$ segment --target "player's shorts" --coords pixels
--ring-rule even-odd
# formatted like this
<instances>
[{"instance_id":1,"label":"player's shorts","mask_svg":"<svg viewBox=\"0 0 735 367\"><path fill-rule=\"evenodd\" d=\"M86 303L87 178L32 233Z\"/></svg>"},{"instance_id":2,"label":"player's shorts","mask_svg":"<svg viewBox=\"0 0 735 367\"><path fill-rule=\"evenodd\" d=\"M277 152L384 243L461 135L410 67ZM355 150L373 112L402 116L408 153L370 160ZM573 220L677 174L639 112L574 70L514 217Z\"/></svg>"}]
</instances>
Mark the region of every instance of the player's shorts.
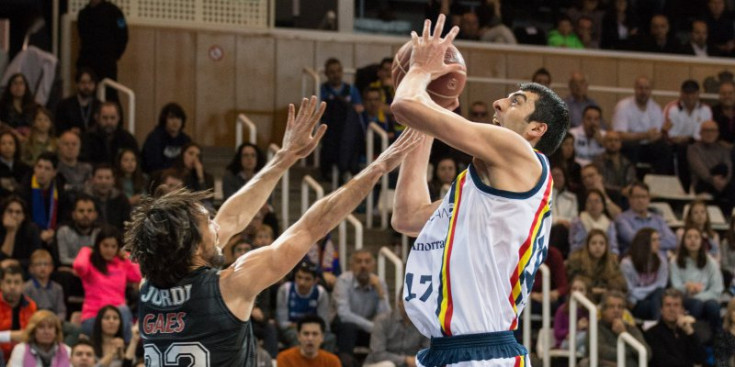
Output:
<instances>
[{"instance_id":1,"label":"player's shorts","mask_svg":"<svg viewBox=\"0 0 735 367\"><path fill-rule=\"evenodd\" d=\"M438 338L432 338L430 347L419 352L417 356L417 366L426 367L441 367L445 366L460 367L516 367L523 367L530 366L530 362L527 357L528 352L525 347L517 342L512 331L502 331L489 333L471 334Z\"/></svg>"}]
</instances>

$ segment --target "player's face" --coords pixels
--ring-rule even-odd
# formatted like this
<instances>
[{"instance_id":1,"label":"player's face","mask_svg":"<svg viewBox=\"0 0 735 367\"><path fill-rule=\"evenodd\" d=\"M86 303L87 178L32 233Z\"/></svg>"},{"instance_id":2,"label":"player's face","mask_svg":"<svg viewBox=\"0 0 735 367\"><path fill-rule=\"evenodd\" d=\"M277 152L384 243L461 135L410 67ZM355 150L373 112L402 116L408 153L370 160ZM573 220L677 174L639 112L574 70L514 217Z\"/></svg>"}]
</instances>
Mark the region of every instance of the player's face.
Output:
<instances>
[{"instance_id":1,"label":"player's face","mask_svg":"<svg viewBox=\"0 0 735 367\"><path fill-rule=\"evenodd\" d=\"M115 311L111 310L107 310L103 315L101 324L102 334L109 336L114 336L117 332L119 330L121 321L119 315Z\"/></svg>"},{"instance_id":2,"label":"player's face","mask_svg":"<svg viewBox=\"0 0 735 367\"><path fill-rule=\"evenodd\" d=\"M34 336L37 343L42 346L47 346L52 344L55 342L56 336L57 331L55 325L47 321L41 321L37 326L34 333Z\"/></svg>"},{"instance_id":3,"label":"player's face","mask_svg":"<svg viewBox=\"0 0 735 367\"><path fill-rule=\"evenodd\" d=\"M21 274L6 274L0 283L0 289L2 292L2 296L6 303L13 305L19 301L22 293L23 283L23 279Z\"/></svg>"},{"instance_id":4,"label":"player's face","mask_svg":"<svg viewBox=\"0 0 735 367\"><path fill-rule=\"evenodd\" d=\"M205 261L213 267L219 267L223 265L225 260L221 250L218 245L219 239L219 232L220 228L218 224L212 220L208 211L202 206L201 209L200 230L202 234L202 241L199 245L200 247L199 256Z\"/></svg>"},{"instance_id":5,"label":"player's face","mask_svg":"<svg viewBox=\"0 0 735 367\"><path fill-rule=\"evenodd\" d=\"M85 345L79 345L74 347L70 361L72 366L73 367L93 367L95 362L95 357L94 350L91 346Z\"/></svg>"},{"instance_id":6,"label":"player's face","mask_svg":"<svg viewBox=\"0 0 735 367\"><path fill-rule=\"evenodd\" d=\"M308 293L316 283L316 279L313 274L307 272L301 271L297 271L294 280L297 286L299 293L304 294Z\"/></svg>"},{"instance_id":7,"label":"player's face","mask_svg":"<svg viewBox=\"0 0 735 367\"><path fill-rule=\"evenodd\" d=\"M495 111L493 121L493 125L504 127L514 131L522 136L527 137L527 132L530 128L528 117L534 112L535 106L535 101L538 100L538 95L532 92L518 91L511 94L506 98L495 101L493 105Z\"/></svg>"},{"instance_id":8,"label":"player's face","mask_svg":"<svg viewBox=\"0 0 735 367\"><path fill-rule=\"evenodd\" d=\"M589 239L588 249L590 256L594 259L600 259L605 254L607 247L607 243L605 237L601 235L597 234Z\"/></svg>"},{"instance_id":9,"label":"player's face","mask_svg":"<svg viewBox=\"0 0 735 367\"><path fill-rule=\"evenodd\" d=\"M308 356L312 356L316 355L323 340L323 334L321 330L320 325L316 323L307 323L302 325L301 329L299 332L298 339L300 344L300 348L302 353Z\"/></svg>"}]
</instances>

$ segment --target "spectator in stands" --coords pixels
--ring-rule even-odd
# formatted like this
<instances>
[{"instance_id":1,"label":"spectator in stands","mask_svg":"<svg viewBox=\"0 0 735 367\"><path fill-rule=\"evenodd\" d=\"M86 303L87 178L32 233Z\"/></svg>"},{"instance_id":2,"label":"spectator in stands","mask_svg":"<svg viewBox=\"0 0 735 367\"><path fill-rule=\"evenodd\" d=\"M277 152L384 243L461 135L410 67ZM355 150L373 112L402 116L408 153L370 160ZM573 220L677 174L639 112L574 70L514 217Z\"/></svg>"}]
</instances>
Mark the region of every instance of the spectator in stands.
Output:
<instances>
[{"instance_id":1,"label":"spectator in stands","mask_svg":"<svg viewBox=\"0 0 735 367\"><path fill-rule=\"evenodd\" d=\"M674 251L676 247L676 236L665 222L664 218L658 214L649 211L648 208L650 204L650 188L644 183L638 182L632 185L630 192L630 209L620 214L616 220L616 226L620 247L620 253L623 254L631 246L638 231L643 228L652 228L657 231L660 239L660 252L665 255L669 251Z\"/></svg>"},{"instance_id":2,"label":"spectator in stands","mask_svg":"<svg viewBox=\"0 0 735 367\"><path fill-rule=\"evenodd\" d=\"M478 17L476 13L470 9L466 9L463 13L460 19L460 32L457 36L457 39L463 40L480 41L482 34Z\"/></svg>"},{"instance_id":3,"label":"spectator in stands","mask_svg":"<svg viewBox=\"0 0 735 367\"><path fill-rule=\"evenodd\" d=\"M115 187L115 178L112 166L108 164L103 163L95 166L90 184L86 192L96 200L100 222L113 226L121 231L124 230L124 222L129 219L131 208L130 204L126 196Z\"/></svg>"},{"instance_id":4,"label":"spectator in stands","mask_svg":"<svg viewBox=\"0 0 735 367\"><path fill-rule=\"evenodd\" d=\"M579 250L583 247L588 239L588 235L592 229L598 229L606 233L610 251L616 255L620 254L619 248L616 240L617 234L614 221L606 215L605 199L605 195L598 189L593 188L586 191L585 200L585 210L580 213L579 216L573 219L570 227L569 236L570 248L572 252Z\"/></svg>"},{"instance_id":5,"label":"spectator in stands","mask_svg":"<svg viewBox=\"0 0 735 367\"><path fill-rule=\"evenodd\" d=\"M457 161L450 157L445 157L438 160L436 164L431 181L429 183L429 189L431 200L438 200L443 198L449 190L452 182L453 182L458 172Z\"/></svg>"},{"instance_id":6,"label":"spectator in stands","mask_svg":"<svg viewBox=\"0 0 735 367\"><path fill-rule=\"evenodd\" d=\"M637 178L634 164L621 154L621 146L622 148L620 133L617 131L607 131L603 139L604 152L593 159L592 163L600 170L603 177L604 187L608 190L614 192L619 192L624 196L629 196L630 185L635 182Z\"/></svg>"},{"instance_id":7,"label":"spectator in stands","mask_svg":"<svg viewBox=\"0 0 735 367\"><path fill-rule=\"evenodd\" d=\"M650 366L655 367L666 367L704 365L706 357L705 348L695 333L694 326L695 321L694 317L685 314L683 305L684 297L678 289L667 289L663 295L661 317L657 324L645 332L645 338L651 349L652 355Z\"/></svg>"},{"instance_id":8,"label":"spectator in stands","mask_svg":"<svg viewBox=\"0 0 735 367\"><path fill-rule=\"evenodd\" d=\"M26 208L26 203L19 197L14 195L6 198L0 204L0 211L2 214L2 227L0 227L0 240L2 244L0 255L0 260L11 258L17 260L25 271L28 269L32 253L37 249L41 248L40 232L37 226L31 221Z\"/></svg>"},{"instance_id":9,"label":"spectator in stands","mask_svg":"<svg viewBox=\"0 0 735 367\"><path fill-rule=\"evenodd\" d=\"M223 200L225 200L235 193L260 171L265 164L266 160L262 152L256 145L246 142L240 145L226 169L222 182Z\"/></svg>"},{"instance_id":10,"label":"spectator in stands","mask_svg":"<svg viewBox=\"0 0 735 367\"><path fill-rule=\"evenodd\" d=\"M23 333L28 324L30 319L37 309L36 304L28 297L23 295L23 271L18 265L11 265L0 268L0 290L2 293L0 300L0 350L7 360L14 345L23 340Z\"/></svg>"},{"instance_id":11,"label":"spectator in stands","mask_svg":"<svg viewBox=\"0 0 735 367\"><path fill-rule=\"evenodd\" d=\"M626 256L621 261L621 270L626 280L628 289L628 302L634 316L646 320L656 320L660 317L661 299L668 280L669 272L666 257L661 254L660 247L661 237L655 229L649 228L643 228L637 232L629 249Z\"/></svg>"},{"instance_id":12,"label":"spectator in stands","mask_svg":"<svg viewBox=\"0 0 735 367\"><path fill-rule=\"evenodd\" d=\"M723 274L724 285L727 290L728 288L729 293L735 295L735 281L732 276L735 272L735 215L730 217L728 228L723 237L721 249L722 254L721 259L721 267Z\"/></svg>"},{"instance_id":13,"label":"spectator in stands","mask_svg":"<svg viewBox=\"0 0 735 367\"><path fill-rule=\"evenodd\" d=\"M623 292L627 292L627 285L619 266L618 261L618 256L610 251L609 240L604 231L597 229L592 229L589 233L585 242L585 246L574 252L570 256L566 266L568 278L572 279L578 275L586 276L592 281L588 290L588 295L594 302L598 301L602 294L611 290L615 290Z\"/></svg>"},{"instance_id":14,"label":"spectator in stands","mask_svg":"<svg viewBox=\"0 0 735 367\"><path fill-rule=\"evenodd\" d=\"M54 313L44 310L40 310L31 317L25 330L22 342L14 346L9 362L9 366L44 366L57 367L68 366L70 362L71 349L67 345L63 343L63 335L61 321Z\"/></svg>"},{"instance_id":15,"label":"spectator in stands","mask_svg":"<svg viewBox=\"0 0 735 367\"><path fill-rule=\"evenodd\" d=\"M180 155L183 147L191 142L191 138L183 131L187 117L185 112L179 104L172 102L165 105L161 110L159 115L158 124L151 133L148 134L142 148L142 168L148 175L164 169L172 167L175 161Z\"/></svg>"},{"instance_id":16,"label":"spectator in stands","mask_svg":"<svg viewBox=\"0 0 735 367\"><path fill-rule=\"evenodd\" d=\"M214 180L212 175L204 170L202 159L201 147L195 143L191 142L182 147L181 154L174 163L174 168L180 171L184 180L184 186L189 189L195 191L213 189L214 185Z\"/></svg>"},{"instance_id":17,"label":"spectator in stands","mask_svg":"<svg viewBox=\"0 0 735 367\"><path fill-rule=\"evenodd\" d=\"M16 131L19 136L27 137L33 120L33 114L37 106L26 78L23 74L17 73L10 77L5 90L0 97L0 121Z\"/></svg>"},{"instance_id":18,"label":"spectator in stands","mask_svg":"<svg viewBox=\"0 0 735 367\"><path fill-rule=\"evenodd\" d=\"M126 348L126 343L123 337L123 331L125 327L125 321L118 308L108 305L101 308L94 319L94 324L91 337L92 344L98 361L98 365L105 366L124 366L125 359L129 359L128 365L132 365L132 361L137 345L136 337L131 336L130 342Z\"/></svg>"},{"instance_id":19,"label":"spectator in stands","mask_svg":"<svg viewBox=\"0 0 735 367\"><path fill-rule=\"evenodd\" d=\"M517 44L518 42L513 32L503 21L501 9L501 0L483 0L475 10L478 16L482 35L481 40L485 42L508 44ZM510 21L506 24L513 24Z\"/></svg>"},{"instance_id":20,"label":"spectator in stands","mask_svg":"<svg viewBox=\"0 0 735 367\"><path fill-rule=\"evenodd\" d=\"M320 317L315 315L311 315L302 318L298 322L298 333L299 345L285 350L278 354L276 363L280 367L341 367L339 358L333 354L321 349L320 346L323 341L326 328L326 322Z\"/></svg>"},{"instance_id":21,"label":"spectator in stands","mask_svg":"<svg viewBox=\"0 0 735 367\"><path fill-rule=\"evenodd\" d=\"M51 113L43 107L38 106L33 114L33 120L28 139L23 146L22 159L24 163L32 165L41 153L46 152L56 153L57 145L57 140L54 131Z\"/></svg>"},{"instance_id":22,"label":"spectator in stands","mask_svg":"<svg viewBox=\"0 0 735 367\"><path fill-rule=\"evenodd\" d=\"M334 289L333 295L337 316L335 320L333 329L337 337L337 343L340 359L343 367L352 367L354 363L353 348L357 345L368 346L370 335L373 329L376 316L383 313L390 312L390 305L387 299L387 285L374 274L375 262L372 254L364 249L353 252L351 259L351 270L343 273L339 277Z\"/></svg>"},{"instance_id":23,"label":"spectator in stands","mask_svg":"<svg viewBox=\"0 0 735 367\"><path fill-rule=\"evenodd\" d=\"M569 130L570 134L574 135L575 139L575 147L576 161L581 165L589 164L595 157L604 152L603 140L606 133L601 126L601 117L602 113L600 108L595 105L590 105L584 108L582 115L582 124Z\"/></svg>"},{"instance_id":24,"label":"spectator in stands","mask_svg":"<svg viewBox=\"0 0 735 367\"><path fill-rule=\"evenodd\" d=\"M694 20L691 25L690 36L689 42L683 46L682 51L683 54L691 55L699 57L718 56L718 49L709 46L708 41L708 34L707 23L702 20Z\"/></svg>"},{"instance_id":25,"label":"spectator in stands","mask_svg":"<svg viewBox=\"0 0 735 367\"><path fill-rule=\"evenodd\" d=\"M358 113L363 112L362 100L359 91L353 86L343 81L343 70L341 62L335 58L329 58L325 63L324 68L324 72L328 80L320 86L320 99L328 103L331 101L337 100L351 104Z\"/></svg>"},{"instance_id":26,"label":"spectator in stands","mask_svg":"<svg viewBox=\"0 0 735 367\"><path fill-rule=\"evenodd\" d=\"M553 328L555 341L554 348L568 349L570 345L569 342L569 332L570 318L569 301L562 304L556 311L554 318ZM589 316L586 308L582 307L577 309L577 316L576 351L584 355L586 354L585 345L585 341L587 337L587 332L589 325ZM572 292L579 292L586 297L590 297L589 292L591 285L591 280L583 275L577 275L572 280L570 290Z\"/></svg>"},{"instance_id":27,"label":"spectator in stands","mask_svg":"<svg viewBox=\"0 0 735 367\"><path fill-rule=\"evenodd\" d=\"M472 103L472 104L468 113L468 118L472 121L486 123L491 123L492 117L488 111L488 107L486 103L482 101L476 101Z\"/></svg>"},{"instance_id":28,"label":"spectator in stands","mask_svg":"<svg viewBox=\"0 0 735 367\"><path fill-rule=\"evenodd\" d=\"M309 261L317 266L317 270L320 275L320 281L323 281L323 286L330 291L334 288L338 276L341 275L341 266L338 252L330 234L329 234L311 246L305 257Z\"/></svg>"},{"instance_id":29,"label":"spectator in stands","mask_svg":"<svg viewBox=\"0 0 735 367\"><path fill-rule=\"evenodd\" d=\"M136 140L130 133L123 129L120 123L120 106L115 102L103 102L95 115L96 125L87 131L82 137L82 152L81 156L87 161L94 164L99 163L104 163L113 164L115 158L121 149L127 148L132 149L138 152L138 144Z\"/></svg>"},{"instance_id":30,"label":"spectator in stands","mask_svg":"<svg viewBox=\"0 0 735 367\"><path fill-rule=\"evenodd\" d=\"M721 261L720 238L718 233L712 229L711 222L707 207L707 203L702 200L695 200L689 204L689 209L684 218L684 227L677 229L676 234L678 243L681 243L684 236L685 228L694 227L698 229L702 235L702 244L706 252L714 259L717 264Z\"/></svg>"},{"instance_id":31,"label":"spectator in stands","mask_svg":"<svg viewBox=\"0 0 735 367\"><path fill-rule=\"evenodd\" d=\"M681 51L680 46L675 39L670 33L670 28L669 21L666 15L660 14L656 14L651 18L649 34L639 34L631 40L630 47L635 51L657 53L666 53L675 54Z\"/></svg>"},{"instance_id":32,"label":"spectator in stands","mask_svg":"<svg viewBox=\"0 0 735 367\"><path fill-rule=\"evenodd\" d=\"M586 17L590 19L594 25L592 34L595 41L599 41L601 22L604 14L601 8L599 0L580 0L574 2L574 6L570 7L566 13L573 23L577 23L579 19Z\"/></svg>"},{"instance_id":33,"label":"spectator in stands","mask_svg":"<svg viewBox=\"0 0 735 367\"><path fill-rule=\"evenodd\" d=\"M86 339L82 339L77 342L72 348L71 353L71 367L94 367L96 362L96 358L94 348L90 342Z\"/></svg>"},{"instance_id":34,"label":"spectator in stands","mask_svg":"<svg viewBox=\"0 0 735 367\"><path fill-rule=\"evenodd\" d=\"M733 205L733 183L732 174L733 166L730 153L727 148L718 143L718 125L712 121L707 121L701 125L701 139L689 147L687 154L688 161L691 168L693 188L696 193L706 192L713 195L716 203L720 206L725 213L731 213Z\"/></svg>"},{"instance_id":35,"label":"spectator in stands","mask_svg":"<svg viewBox=\"0 0 735 367\"><path fill-rule=\"evenodd\" d=\"M573 25L571 20L567 15L562 15L557 21L557 27L549 32L548 36L547 45L554 47L558 47L574 49L583 49L584 46L579 38L573 31Z\"/></svg>"},{"instance_id":36,"label":"spectator in stands","mask_svg":"<svg viewBox=\"0 0 735 367\"><path fill-rule=\"evenodd\" d=\"M717 367L724 367L731 366L735 358L735 297L728 302L725 314L724 324L723 322L724 330L715 336L714 345L714 350L715 362Z\"/></svg>"},{"instance_id":37,"label":"spectator in stands","mask_svg":"<svg viewBox=\"0 0 735 367\"><path fill-rule=\"evenodd\" d=\"M131 149L123 149L118 155L114 169L115 183L115 187L127 198L130 205L132 207L138 204L142 196L147 192L148 184L148 177L142 171L139 165L139 161L137 153Z\"/></svg>"},{"instance_id":38,"label":"spectator in stands","mask_svg":"<svg viewBox=\"0 0 735 367\"><path fill-rule=\"evenodd\" d=\"M633 9L628 0L614 0L604 15L602 21L600 45L601 49L629 49L628 43L631 37L635 36L638 32L638 20L636 12Z\"/></svg>"},{"instance_id":39,"label":"spectator in stands","mask_svg":"<svg viewBox=\"0 0 735 367\"><path fill-rule=\"evenodd\" d=\"M716 121L719 128L719 142L727 148L732 149L735 142L735 84L731 81L727 80L721 82L719 88L719 103L712 108L713 119Z\"/></svg>"},{"instance_id":40,"label":"spectator in stands","mask_svg":"<svg viewBox=\"0 0 735 367\"><path fill-rule=\"evenodd\" d=\"M596 25L594 23L593 19L588 16L582 16L577 19L575 26L575 33L582 43L585 49L599 49L599 34L594 33Z\"/></svg>"},{"instance_id":41,"label":"spectator in stands","mask_svg":"<svg viewBox=\"0 0 735 367\"><path fill-rule=\"evenodd\" d=\"M78 160L81 147L81 139L79 135L72 130L68 130L60 135L58 142L58 174L64 179L66 191L77 193L82 191L88 181L92 176L92 165Z\"/></svg>"},{"instance_id":42,"label":"spectator in stands","mask_svg":"<svg viewBox=\"0 0 735 367\"><path fill-rule=\"evenodd\" d=\"M538 68L534 73L531 78L531 81L545 86L550 87L552 80L550 72L547 69L543 68Z\"/></svg>"},{"instance_id":43,"label":"spectator in stands","mask_svg":"<svg viewBox=\"0 0 735 367\"><path fill-rule=\"evenodd\" d=\"M575 137L569 133L567 133L564 138L560 147L556 152L551 155L550 160L552 165L562 168L567 173L567 186L570 191L575 192L579 192L582 188L581 168L580 164L576 162L575 151Z\"/></svg>"},{"instance_id":44,"label":"spectator in stands","mask_svg":"<svg viewBox=\"0 0 735 367\"><path fill-rule=\"evenodd\" d=\"M18 191L25 177L31 170L29 166L22 162L20 158L21 152L21 145L16 135L9 130L0 131L0 196L5 196Z\"/></svg>"},{"instance_id":45,"label":"spectator in stands","mask_svg":"<svg viewBox=\"0 0 735 367\"><path fill-rule=\"evenodd\" d=\"M90 68L81 68L77 71L75 80L77 91L75 95L64 99L59 102L56 108L55 118L55 131L59 135L69 130L73 131L80 135L87 131L94 123L93 114L99 107L100 102L96 97L96 89L98 80L96 74Z\"/></svg>"},{"instance_id":46,"label":"spectator in stands","mask_svg":"<svg viewBox=\"0 0 735 367\"><path fill-rule=\"evenodd\" d=\"M393 84L392 73L392 68L393 58L387 58L382 59L377 70L377 79L369 83L368 87L377 88L380 90L380 97L383 104L383 109L384 113L391 115L390 104L392 103L395 93L395 88Z\"/></svg>"},{"instance_id":47,"label":"spectator in stands","mask_svg":"<svg viewBox=\"0 0 735 367\"><path fill-rule=\"evenodd\" d=\"M442 31L442 36L445 36L449 31L453 25L460 25L461 19L464 9L458 0L429 0L427 5L425 7L424 19L430 19L434 25L440 13L446 16L447 20Z\"/></svg>"},{"instance_id":48,"label":"spectator in stands","mask_svg":"<svg viewBox=\"0 0 735 367\"><path fill-rule=\"evenodd\" d=\"M63 290L61 286L56 282L51 280L50 276L54 269L54 263L51 255L46 249L37 249L32 254L29 269L29 280L24 283L24 294L31 298L36 304L38 309L52 311L63 322L66 318L66 308Z\"/></svg>"},{"instance_id":49,"label":"spectator in stands","mask_svg":"<svg viewBox=\"0 0 735 367\"><path fill-rule=\"evenodd\" d=\"M665 119L660 106L651 99L652 84L649 78L640 75L635 81L635 95L621 100L617 103L613 116L613 129L619 132L623 143L623 154L633 162L645 162L650 164L653 172L661 174L673 174L673 165L670 148L663 142L661 130Z\"/></svg>"},{"instance_id":50,"label":"spectator in stands","mask_svg":"<svg viewBox=\"0 0 735 367\"><path fill-rule=\"evenodd\" d=\"M569 231L572 220L578 216L578 204L576 195L568 190L567 183L566 172L560 167L554 166L551 170L553 180L552 194L555 199L552 202L552 225L549 243L560 251L565 260L569 253Z\"/></svg>"},{"instance_id":51,"label":"spectator in stands","mask_svg":"<svg viewBox=\"0 0 735 367\"><path fill-rule=\"evenodd\" d=\"M388 135L388 145L398 137L395 129L395 122L392 117L384 112L384 104L381 99L381 90L375 87L368 87L364 92L363 96L364 110L360 115L363 126L367 131L370 123L375 123L381 127ZM374 138L374 153L377 158L381 151L381 139L379 135L375 133Z\"/></svg>"},{"instance_id":52,"label":"spectator in stands","mask_svg":"<svg viewBox=\"0 0 735 367\"><path fill-rule=\"evenodd\" d=\"M598 323L598 344L597 348L599 360L603 366L617 366L617 344L618 336L623 332L627 332L633 336L636 340L645 346L648 356L652 356L650 347L646 342L642 333L636 326L627 324L623 319L623 313L626 307L624 294L618 291L610 291L603 294L600 306L600 313L601 317ZM626 366L638 366L637 351L633 348L626 348ZM590 350L589 346L590 338L587 338L587 350Z\"/></svg>"},{"instance_id":53,"label":"spectator in stands","mask_svg":"<svg viewBox=\"0 0 735 367\"><path fill-rule=\"evenodd\" d=\"M38 226L41 231L40 236L42 241L48 244L52 241L55 231L60 220L64 215L66 208L66 194L63 186L57 178L58 158L50 152L46 152L41 154L35 163L33 170L33 175L26 177L19 194L30 207L30 217L34 223Z\"/></svg>"},{"instance_id":54,"label":"spectator in stands","mask_svg":"<svg viewBox=\"0 0 735 367\"><path fill-rule=\"evenodd\" d=\"M567 294L569 289L566 273L564 266L564 258L561 252L555 247L549 247L547 256L543 263L550 269L551 276L551 280L549 296L552 313L555 312ZM533 287L530 293L532 312L537 314L541 314L541 304L543 299L542 286L542 276L541 272L536 272Z\"/></svg>"},{"instance_id":55,"label":"spectator in stands","mask_svg":"<svg viewBox=\"0 0 735 367\"><path fill-rule=\"evenodd\" d=\"M138 264L132 263L122 252L122 239L119 231L111 227L105 226L100 231L95 240L93 248L83 246L74 262L73 267L75 271L81 279L85 292L84 302L82 306L82 333L95 337L93 330L95 323L95 316L99 314L105 305L114 305L121 315L125 339L130 340L131 336L132 314L125 302L125 290L128 283L136 284L141 281L141 275ZM141 295L144 300L151 295Z\"/></svg>"},{"instance_id":56,"label":"spectator in stands","mask_svg":"<svg viewBox=\"0 0 735 367\"><path fill-rule=\"evenodd\" d=\"M106 0L90 0L87 6L80 10L77 17L77 27L80 41L79 54L76 65L79 70L83 67L90 67L101 80L108 78L117 81L117 62L125 50L128 39L128 30L125 18L122 12L117 6ZM108 92L107 96L116 100L116 94Z\"/></svg>"},{"instance_id":57,"label":"spectator in stands","mask_svg":"<svg viewBox=\"0 0 735 367\"><path fill-rule=\"evenodd\" d=\"M708 321L712 329L715 333L721 329L721 322L719 304L720 296L723 290L723 279L717 263L707 255L705 248L702 243L702 233L695 227L689 227L685 230L676 259L670 264L670 274L672 287L684 293L684 306L691 315L698 319L703 319Z\"/></svg>"},{"instance_id":58,"label":"spectator in stands","mask_svg":"<svg viewBox=\"0 0 735 367\"><path fill-rule=\"evenodd\" d=\"M281 339L287 348L295 346L299 343L298 337L297 322L307 315L317 315L324 320L328 319L329 296L325 288L317 284L319 278L316 266L309 261L303 261L295 268L293 282L286 282L279 287L276 305L276 320L278 324Z\"/></svg>"},{"instance_id":59,"label":"spectator in stands","mask_svg":"<svg viewBox=\"0 0 735 367\"><path fill-rule=\"evenodd\" d=\"M366 358L363 367L409 366L415 366L417 353L421 350L429 347L429 339L420 334L408 317L405 310L403 296L396 299L396 307L392 312L379 315L375 321L370 343L370 353Z\"/></svg>"},{"instance_id":60,"label":"spectator in stands","mask_svg":"<svg viewBox=\"0 0 735 367\"><path fill-rule=\"evenodd\" d=\"M722 56L730 56L735 48L735 29L733 29L733 22L735 19L731 11L726 9L725 0L709 0L705 17L709 32L709 37L712 43Z\"/></svg>"},{"instance_id":61,"label":"spectator in stands","mask_svg":"<svg viewBox=\"0 0 735 367\"><path fill-rule=\"evenodd\" d=\"M621 208L624 203L624 198L620 192L613 191L605 187L603 178L598 167L592 164L587 164L582 170L582 177L583 189L578 196L582 198L579 200L580 205L586 205L586 192L595 189L603 194L604 211L608 218L615 221L622 212Z\"/></svg>"},{"instance_id":62,"label":"spectator in stands","mask_svg":"<svg viewBox=\"0 0 735 367\"><path fill-rule=\"evenodd\" d=\"M568 86L570 93L564 100L569 110L569 114L571 123L571 127L577 127L582 125L584 111L590 106L597 106L597 102L593 99L589 98L587 94L588 90L588 83L585 75L582 72L576 71L572 73L568 82Z\"/></svg>"},{"instance_id":63,"label":"spectator in stands","mask_svg":"<svg viewBox=\"0 0 735 367\"><path fill-rule=\"evenodd\" d=\"M60 265L59 270L64 271L71 272L71 267L81 248L93 246L96 237L100 229L97 224L98 212L94 199L90 196L86 194L80 194L75 200L70 223L60 226L56 235L56 243Z\"/></svg>"}]
</instances>

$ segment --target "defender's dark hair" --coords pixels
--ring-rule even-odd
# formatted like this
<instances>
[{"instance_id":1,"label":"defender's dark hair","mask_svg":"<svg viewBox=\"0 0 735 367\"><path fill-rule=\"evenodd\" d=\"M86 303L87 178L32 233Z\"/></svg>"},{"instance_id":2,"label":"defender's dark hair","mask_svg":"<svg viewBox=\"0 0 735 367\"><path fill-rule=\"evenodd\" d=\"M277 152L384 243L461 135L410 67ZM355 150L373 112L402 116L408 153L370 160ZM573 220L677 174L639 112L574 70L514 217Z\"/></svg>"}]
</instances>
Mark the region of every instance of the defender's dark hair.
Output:
<instances>
[{"instance_id":1,"label":"defender's dark hair","mask_svg":"<svg viewBox=\"0 0 735 367\"><path fill-rule=\"evenodd\" d=\"M319 316L317 315L311 314L303 317L297 322L297 330L300 332L304 324L309 324L314 323L319 324L322 333L324 333L326 328L326 324L324 320Z\"/></svg>"},{"instance_id":2,"label":"defender's dark hair","mask_svg":"<svg viewBox=\"0 0 735 367\"><path fill-rule=\"evenodd\" d=\"M90 261L95 268L103 274L107 275L107 261L101 256L100 248L102 241L113 237L117 242L119 250L122 245L122 239L118 230L114 227L104 225L96 236L92 252L90 256Z\"/></svg>"},{"instance_id":3,"label":"defender's dark hair","mask_svg":"<svg viewBox=\"0 0 735 367\"><path fill-rule=\"evenodd\" d=\"M557 150L568 130L570 124L569 113L565 103L557 94L550 89L538 83L524 83L520 85L520 90L537 94L539 98L535 102L534 112L529 115L526 120L541 122L547 124L547 130L540 140L536 143L535 148L546 155L549 156Z\"/></svg>"},{"instance_id":4,"label":"defender's dark hair","mask_svg":"<svg viewBox=\"0 0 735 367\"><path fill-rule=\"evenodd\" d=\"M170 102L162 107L159 115L158 124L159 127L165 127L166 121L168 117L180 118L182 121L182 125L180 131L183 131L186 121L187 116L182 106L174 102Z\"/></svg>"},{"instance_id":5,"label":"defender's dark hair","mask_svg":"<svg viewBox=\"0 0 735 367\"><path fill-rule=\"evenodd\" d=\"M159 197L145 197L131 215L131 220L125 224L125 233L124 238L125 248L130 251L132 259L139 263L142 275L146 278L155 286L161 288L167 288L172 286L188 274L191 263L191 259L202 239L202 234L199 227L199 222L205 214L201 201L211 198L211 192L207 191L192 192L185 189L178 189L164 194Z\"/></svg>"}]
</instances>

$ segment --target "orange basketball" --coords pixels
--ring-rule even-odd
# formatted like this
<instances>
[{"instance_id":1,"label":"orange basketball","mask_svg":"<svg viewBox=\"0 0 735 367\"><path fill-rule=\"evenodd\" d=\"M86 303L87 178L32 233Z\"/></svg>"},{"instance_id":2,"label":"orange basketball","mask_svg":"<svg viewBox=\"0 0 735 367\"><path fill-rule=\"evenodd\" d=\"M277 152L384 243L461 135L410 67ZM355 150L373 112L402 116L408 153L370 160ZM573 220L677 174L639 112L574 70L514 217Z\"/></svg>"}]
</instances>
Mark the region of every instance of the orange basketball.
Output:
<instances>
[{"instance_id":1,"label":"orange basketball","mask_svg":"<svg viewBox=\"0 0 735 367\"><path fill-rule=\"evenodd\" d=\"M445 64L458 64L462 65L461 71L455 71L444 75L431 82L427 87L427 91L433 101L445 108L451 105L454 101L462 92L466 82L466 67L463 57L459 51L454 45L450 45L446 52L444 60ZM409 69L412 52L412 43L409 41L401 47L394 58L392 66L392 77L396 89Z\"/></svg>"}]
</instances>

